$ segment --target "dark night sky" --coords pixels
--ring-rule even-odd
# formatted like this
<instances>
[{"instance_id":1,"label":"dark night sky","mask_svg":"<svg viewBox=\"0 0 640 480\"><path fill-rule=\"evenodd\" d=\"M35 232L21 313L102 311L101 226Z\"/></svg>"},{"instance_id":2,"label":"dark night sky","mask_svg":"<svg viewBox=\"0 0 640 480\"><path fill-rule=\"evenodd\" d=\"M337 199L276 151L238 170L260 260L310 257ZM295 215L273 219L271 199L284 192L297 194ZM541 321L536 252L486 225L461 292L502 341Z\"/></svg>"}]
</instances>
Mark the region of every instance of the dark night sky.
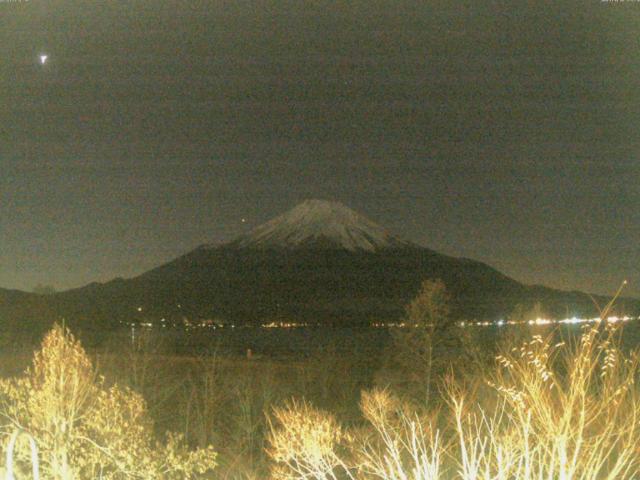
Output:
<instances>
[{"instance_id":1,"label":"dark night sky","mask_svg":"<svg viewBox=\"0 0 640 480\"><path fill-rule=\"evenodd\" d=\"M404 237L445 253L479 259L522 281L610 294L625 277L632 283L626 293L640 296L640 3L573 2L417 1L190 1L0 0L0 287L30 290L39 282L61 289L140 273L206 242L224 241L312 196L341 201ZM49 54L48 64L38 65L39 53Z\"/></svg>"}]
</instances>

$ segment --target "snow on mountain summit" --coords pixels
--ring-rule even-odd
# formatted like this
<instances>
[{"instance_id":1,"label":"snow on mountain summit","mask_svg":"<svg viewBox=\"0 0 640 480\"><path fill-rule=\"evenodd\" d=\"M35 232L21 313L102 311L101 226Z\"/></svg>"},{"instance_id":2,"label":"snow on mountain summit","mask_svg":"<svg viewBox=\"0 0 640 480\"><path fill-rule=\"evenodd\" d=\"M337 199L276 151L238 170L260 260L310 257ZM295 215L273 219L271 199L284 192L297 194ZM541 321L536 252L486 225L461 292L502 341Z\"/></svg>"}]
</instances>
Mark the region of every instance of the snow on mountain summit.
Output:
<instances>
[{"instance_id":1,"label":"snow on mountain summit","mask_svg":"<svg viewBox=\"0 0 640 480\"><path fill-rule=\"evenodd\" d=\"M238 247L275 248L302 248L306 247L327 248L338 248L354 251L358 250L375 251L380 249L407 246L407 242L402 241L390 234L383 228L372 221L338 202L319 200L307 200L285 213L257 227L247 235L241 237L231 244Z\"/></svg>"}]
</instances>

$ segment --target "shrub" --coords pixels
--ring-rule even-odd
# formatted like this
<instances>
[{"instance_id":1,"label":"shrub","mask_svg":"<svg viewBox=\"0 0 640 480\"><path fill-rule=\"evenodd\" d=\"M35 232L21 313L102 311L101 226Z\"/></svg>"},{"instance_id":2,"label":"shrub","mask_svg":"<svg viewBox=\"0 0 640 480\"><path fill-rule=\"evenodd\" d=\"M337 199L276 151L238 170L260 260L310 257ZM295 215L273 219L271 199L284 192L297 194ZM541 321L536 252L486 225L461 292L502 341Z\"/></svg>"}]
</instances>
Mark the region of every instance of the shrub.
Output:
<instances>
[{"instance_id":1,"label":"shrub","mask_svg":"<svg viewBox=\"0 0 640 480\"><path fill-rule=\"evenodd\" d=\"M275 408L273 412L275 423L270 422L269 447L267 451L269 455L275 462L272 474L273 478L279 480L309 479L316 480L327 480L347 477L353 478L339 452L342 443L347 439L342 428L331 414L313 408L307 403L293 400L281 408Z\"/></svg>"},{"instance_id":2,"label":"shrub","mask_svg":"<svg viewBox=\"0 0 640 480\"><path fill-rule=\"evenodd\" d=\"M215 453L211 446L196 450L189 450L180 435L168 434L164 442L156 442L144 399L132 390L115 385L107 386L104 379L97 375L89 358L80 344L66 328L55 325L43 340L40 351L36 352L32 364L21 377L0 380L0 409L3 419L1 427L5 435L4 450L12 431L19 429L26 431L36 440L39 452L41 471L44 477L63 480L93 478L111 479L174 478L178 479L193 478L210 470L215 466ZM16 462L27 462L30 458L28 448L18 448L15 454Z\"/></svg>"},{"instance_id":3,"label":"shrub","mask_svg":"<svg viewBox=\"0 0 640 480\"><path fill-rule=\"evenodd\" d=\"M370 434L356 443L356 456L360 472L367 478L391 480L409 479L416 480L436 480L440 476L442 447L438 430L431 427L435 419L422 417L411 411L410 407L385 390L376 389L371 392L363 392L360 406L363 414L370 426Z\"/></svg>"}]
</instances>

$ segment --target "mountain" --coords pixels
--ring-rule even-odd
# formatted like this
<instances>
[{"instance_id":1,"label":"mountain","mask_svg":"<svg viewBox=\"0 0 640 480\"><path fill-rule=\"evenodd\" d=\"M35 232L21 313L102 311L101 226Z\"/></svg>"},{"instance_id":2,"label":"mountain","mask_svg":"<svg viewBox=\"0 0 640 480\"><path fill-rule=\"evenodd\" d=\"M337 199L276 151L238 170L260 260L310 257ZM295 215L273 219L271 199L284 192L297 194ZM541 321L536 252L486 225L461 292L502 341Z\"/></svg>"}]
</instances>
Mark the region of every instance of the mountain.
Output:
<instances>
[{"instance_id":1,"label":"mountain","mask_svg":"<svg viewBox=\"0 0 640 480\"><path fill-rule=\"evenodd\" d=\"M372 221L340 203L318 200L307 200L289 211L258 227L248 234L229 244L235 248L282 249L341 249L353 252L358 251L376 252L384 249L408 247L410 244L397 238Z\"/></svg>"},{"instance_id":2,"label":"mountain","mask_svg":"<svg viewBox=\"0 0 640 480\"><path fill-rule=\"evenodd\" d=\"M544 287L525 285L480 262L447 256L399 238L372 221L337 202L309 200L229 243L203 245L172 261L131 279L118 279L102 284L94 283L81 288L37 298L37 312L42 313L42 303L47 301L49 316L62 317L87 329L99 329L130 321L173 322L208 319L224 322L256 324L273 321L289 321L352 325L400 319L405 304L417 293L421 280L441 278L452 295L452 317L460 319L494 320L508 316L518 305L526 310L539 301L550 316L595 315L596 311L590 296L580 292L567 292ZM640 312L640 302L625 298L620 305L629 312ZM607 298L595 297L602 305ZM8 311L0 305L0 316ZM12 316L20 310L13 307Z\"/></svg>"}]
</instances>

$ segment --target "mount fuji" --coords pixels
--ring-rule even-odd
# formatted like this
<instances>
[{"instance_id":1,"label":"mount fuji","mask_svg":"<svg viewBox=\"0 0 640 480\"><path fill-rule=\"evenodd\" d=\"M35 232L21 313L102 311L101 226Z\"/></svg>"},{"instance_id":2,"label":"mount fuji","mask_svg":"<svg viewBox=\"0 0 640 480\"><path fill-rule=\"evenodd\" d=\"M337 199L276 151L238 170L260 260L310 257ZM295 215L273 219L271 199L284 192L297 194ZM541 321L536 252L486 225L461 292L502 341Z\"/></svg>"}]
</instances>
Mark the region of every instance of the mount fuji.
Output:
<instances>
[{"instance_id":1,"label":"mount fuji","mask_svg":"<svg viewBox=\"0 0 640 480\"><path fill-rule=\"evenodd\" d=\"M452 317L460 319L495 320L508 316L518 304L526 309L539 301L550 316L595 315L596 311L591 297L586 293L561 291L539 286L525 285L478 261L448 256L399 238L371 220L339 203L319 200L307 200L289 211L259 226L247 234L226 243L203 245L180 257L134 278L117 279L43 297L27 294L4 296L20 300L0 303L0 318L24 313L26 305L38 305L31 317L48 315L47 320L63 317L70 323L78 323L86 329L99 329L130 321L175 322L209 319L224 322L257 324L274 321L311 322L325 324L365 325L375 321L397 320L402 316L404 305L415 295L423 279L442 279L450 293ZM623 307L631 313L640 310L638 300L623 299ZM605 297L596 297L597 302L604 303Z\"/></svg>"},{"instance_id":2,"label":"mount fuji","mask_svg":"<svg viewBox=\"0 0 640 480\"><path fill-rule=\"evenodd\" d=\"M289 211L259 226L248 234L229 244L239 248L270 248L293 249L307 248L330 249L342 249L353 252L358 251L376 252L384 249L408 247L410 244L397 238L372 221L340 203L320 200L307 200Z\"/></svg>"}]
</instances>

